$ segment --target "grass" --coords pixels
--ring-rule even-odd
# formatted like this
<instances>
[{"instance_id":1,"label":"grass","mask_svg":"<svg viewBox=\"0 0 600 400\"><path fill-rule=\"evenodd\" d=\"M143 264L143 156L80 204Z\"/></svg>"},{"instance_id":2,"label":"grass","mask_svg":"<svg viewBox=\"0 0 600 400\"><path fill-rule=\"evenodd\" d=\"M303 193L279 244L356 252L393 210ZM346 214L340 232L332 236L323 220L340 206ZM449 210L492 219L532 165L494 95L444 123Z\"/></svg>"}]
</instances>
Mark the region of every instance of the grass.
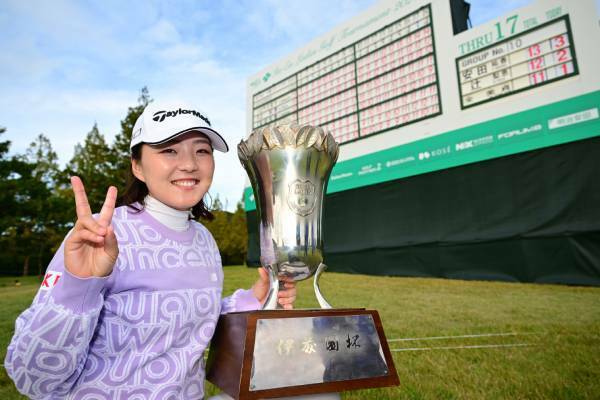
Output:
<instances>
[{"instance_id":1,"label":"grass","mask_svg":"<svg viewBox=\"0 0 600 400\"><path fill-rule=\"evenodd\" d=\"M393 388L374 389L342 393L344 399L594 399L600 392L600 288L409 278L395 278L325 273L320 282L325 297L337 308L360 307L379 310L388 339L415 338L419 340L389 342L391 349L406 349L393 354L401 385ZM19 279L21 286L14 286L14 278L0 278L0 306L3 311L0 321L0 358L4 359L5 350L14 329L14 321L19 313L29 305L39 285L38 278ZM239 287L249 287L257 276L254 270L242 267L225 267L226 294ZM311 280L299 283L298 308L316 307ZM0 367L0 399L20 399L4 370ZM455 337L443 339L425 339L431 337L491 334L512 333L504 336ZM207 382L207 395L216 393L216 389ZM498 346L508 346L471 348L466 346ZM513 344L528 344L518 348Z\"/></svg>"}]
</instances>

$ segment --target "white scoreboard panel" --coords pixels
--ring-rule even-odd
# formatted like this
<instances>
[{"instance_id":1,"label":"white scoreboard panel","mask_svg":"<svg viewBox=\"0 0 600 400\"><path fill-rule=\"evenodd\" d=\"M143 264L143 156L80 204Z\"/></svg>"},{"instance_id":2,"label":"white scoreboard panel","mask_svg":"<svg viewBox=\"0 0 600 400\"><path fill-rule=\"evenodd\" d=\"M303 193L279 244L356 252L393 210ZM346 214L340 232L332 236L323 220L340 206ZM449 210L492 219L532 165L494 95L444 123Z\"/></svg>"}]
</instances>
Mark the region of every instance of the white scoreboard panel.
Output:
<instances>
[{"instance_id":1,"label":"white scoreboard panel","mask_svg":"<svg viewBox=\"0 0 600 400\"><path fill-rule=\"evenodd\" d=\"M344 143L437 115L441 112L433 33L431 6L425 5L392 23L372 33L331 55L302 69L284 80L254 94L252 98L252 128L256 129L274 123L278 124L288 122L309 123L322 126L332 132L338 142Z\"/></svg>"},{"instance_id":2,"label":"white scoreboard panel","mask_svg":"<svg viewBox=\"0 0 600 400\"><path fill-rule=\"evenodd\" d=\"M457 59L457 71L459 76L461 105L463 109L485 102L493 100L500 96L507 96L517 92L534 88L540 85L569 77L578 73L576 56L568 17L564 16L558 20L549 22L482 50Z\"/></svg>"},{"instance_id":3,"label":"white scoreboard panel","mask_svg":"<svg viewBox=\"0 0 600 400\"><path fill-rule=\"evenodd\" d=\"M248 79L247 100L247 135L254 129L272 124L295 122L319 125L330 131L341 145L339 158L329 181L328 192L340 191L600 135L600 20L595 0L540 0L454 36L449 0L383 0L372 8ZM252 210L251 189L246 187L246 208Z\"/></svg>"}]
</instances>

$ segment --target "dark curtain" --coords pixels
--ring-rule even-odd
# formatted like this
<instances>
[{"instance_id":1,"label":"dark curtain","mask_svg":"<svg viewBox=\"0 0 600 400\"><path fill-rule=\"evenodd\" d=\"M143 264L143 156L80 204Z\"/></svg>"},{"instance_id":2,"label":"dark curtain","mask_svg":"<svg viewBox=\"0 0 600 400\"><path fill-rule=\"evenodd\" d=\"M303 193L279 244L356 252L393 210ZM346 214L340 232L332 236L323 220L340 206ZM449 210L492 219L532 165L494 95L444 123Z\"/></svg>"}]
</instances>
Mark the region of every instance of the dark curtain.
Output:
<instances>
[{"instance_id":1,"label":"dark curtain","mask_svg":"<svg viewBox=\"0 0 600 400\"><path fill-rule=\"evenodd\" d=\"M600 137L537 150L328 195L325 202L324 219L325 262L331 271L384 275L445 277L450 278L600 285ZM248 264L259 265L258 231L256 210L248 213L249 243Z\"/></svg>"}]
</instances>

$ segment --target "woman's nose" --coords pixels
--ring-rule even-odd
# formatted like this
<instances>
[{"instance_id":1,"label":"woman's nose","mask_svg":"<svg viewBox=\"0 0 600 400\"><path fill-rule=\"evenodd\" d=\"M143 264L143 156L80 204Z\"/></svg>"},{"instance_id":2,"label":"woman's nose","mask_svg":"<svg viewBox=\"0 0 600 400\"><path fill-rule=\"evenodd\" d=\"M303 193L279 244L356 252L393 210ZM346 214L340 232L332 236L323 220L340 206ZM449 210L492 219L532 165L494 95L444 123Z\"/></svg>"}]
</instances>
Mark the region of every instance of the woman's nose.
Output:
<instances>
[{"instance_id":1,"label":"woman's nose","mask_svg":"<svg viewBox=\"0 0 600 400\"><path fill-rule=\"evenodd\" d=\"M197 160L194 153L192 152L182 152L180 156L179 168L182 170L187 171L195 171L198 167Z\"/></svg>"}]
</instances>

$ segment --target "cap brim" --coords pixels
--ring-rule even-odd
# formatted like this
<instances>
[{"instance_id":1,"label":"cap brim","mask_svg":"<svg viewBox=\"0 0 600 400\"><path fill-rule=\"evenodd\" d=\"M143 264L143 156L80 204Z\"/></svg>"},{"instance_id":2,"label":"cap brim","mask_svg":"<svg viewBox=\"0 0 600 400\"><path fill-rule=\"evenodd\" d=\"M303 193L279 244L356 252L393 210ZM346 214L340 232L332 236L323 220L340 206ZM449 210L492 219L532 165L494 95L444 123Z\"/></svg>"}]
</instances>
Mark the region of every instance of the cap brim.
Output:
<instances>
[{"instance_id":1,"label":"cap brim","mask_svg":"<svg viewBox=\"0 0 600 400\"><path fill-rule=\"evenodd\" d=\"M229 151L229 148L226 142L220 134L211 128L205 127L192 127L176 133L167 138L160 141L154 142L143 142L152 145L159 145L167 142L174 139L179 136L192 131L197 131L207 136L210 140L211 144L214 149L225 153Z\"/></svg>"}]
</instances>

